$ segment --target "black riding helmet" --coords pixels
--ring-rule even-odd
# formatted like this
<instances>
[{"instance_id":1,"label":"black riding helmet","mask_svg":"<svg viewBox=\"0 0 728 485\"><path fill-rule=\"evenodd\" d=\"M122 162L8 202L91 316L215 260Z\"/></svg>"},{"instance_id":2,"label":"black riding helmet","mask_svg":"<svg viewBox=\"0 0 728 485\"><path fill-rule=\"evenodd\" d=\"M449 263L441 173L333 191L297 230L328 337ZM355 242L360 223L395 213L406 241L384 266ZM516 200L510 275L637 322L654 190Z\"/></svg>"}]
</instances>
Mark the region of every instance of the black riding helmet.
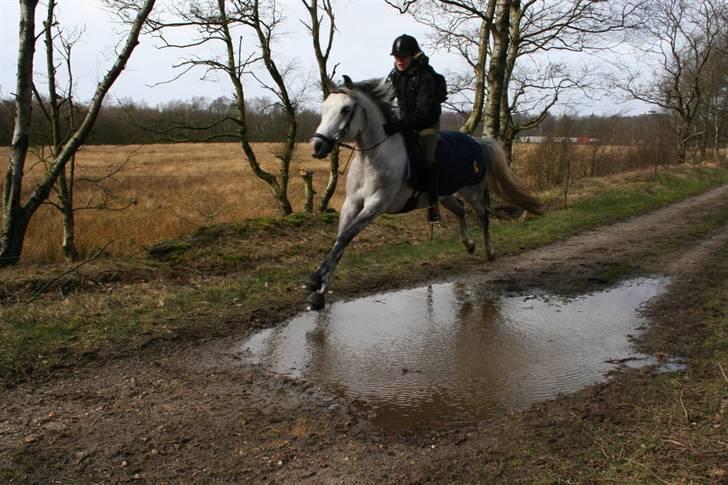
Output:
<instances>
[{"instance_id":1,"label":"black riding helmet","mask_svg":"<svg viewBox=\"0 0 728 485\"><path fill-rule=\"evenodd\" d=\"M416 39L410 35L404 34L396 38L393 43L390 55L394 55L402 57L408 56L409 57L413 57L420 52L420 48Z\"/></svg>"}]
</instances>

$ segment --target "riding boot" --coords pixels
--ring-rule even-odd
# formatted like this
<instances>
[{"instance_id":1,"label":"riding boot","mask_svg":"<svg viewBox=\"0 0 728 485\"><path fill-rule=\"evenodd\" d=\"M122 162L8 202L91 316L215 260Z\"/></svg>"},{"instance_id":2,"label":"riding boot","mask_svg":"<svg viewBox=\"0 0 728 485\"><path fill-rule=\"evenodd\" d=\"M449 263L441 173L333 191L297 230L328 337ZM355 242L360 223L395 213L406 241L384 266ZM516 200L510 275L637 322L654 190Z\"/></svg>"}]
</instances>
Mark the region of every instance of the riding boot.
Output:
<instances>
[{"instance_id":1,"label":"riding boot","mask_svg":"<svg viewBox=\"0 0 728 485\"><path fill-rule=\"evenodd\" d=\"M427 213L427 222L433 224L438 223L441 219L438 202L438 163L433 163L433 164L425 168L426 176L426 187L429 207Z\"/></svg>"}]
</instances>

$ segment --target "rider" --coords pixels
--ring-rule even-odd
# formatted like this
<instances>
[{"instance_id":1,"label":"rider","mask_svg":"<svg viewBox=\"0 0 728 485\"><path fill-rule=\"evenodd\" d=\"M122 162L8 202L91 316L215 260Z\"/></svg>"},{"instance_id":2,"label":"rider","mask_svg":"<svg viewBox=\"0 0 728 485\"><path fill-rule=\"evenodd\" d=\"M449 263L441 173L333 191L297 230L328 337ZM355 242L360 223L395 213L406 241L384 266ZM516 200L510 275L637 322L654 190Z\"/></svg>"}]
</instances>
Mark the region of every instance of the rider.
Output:
<instances>
[{"instance_id":1,"label":"rider","mask_svg":"<svg viewBox=\"0 0 728 485\"><path fill-rule=\"evenodd\" d=\"M429 205L427 219L429 223L437 223L441 219L438 204L438 167L435 154L440 126L441 105L438 100L436 80L428 67L429 59L421 50L416 39L404 33L394 40L391 53L394 57L394 67L387 79L395 89L401 119L384 124L384 130L388 136L398 132L417 132L423 151L426 180L426 187Z\"/></svg>"}]
</instances>

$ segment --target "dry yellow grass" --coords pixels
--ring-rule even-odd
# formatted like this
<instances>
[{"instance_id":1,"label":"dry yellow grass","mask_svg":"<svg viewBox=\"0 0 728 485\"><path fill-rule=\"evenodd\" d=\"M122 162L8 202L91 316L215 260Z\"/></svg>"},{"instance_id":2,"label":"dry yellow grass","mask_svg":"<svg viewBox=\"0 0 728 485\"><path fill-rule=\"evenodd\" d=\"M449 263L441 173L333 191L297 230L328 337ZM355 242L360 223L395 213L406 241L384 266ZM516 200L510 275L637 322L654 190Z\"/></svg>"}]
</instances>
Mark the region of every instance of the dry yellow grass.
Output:
<instances>
[{"instance_id":1,"label":"dry yellow grass","mask_svg":"<svg viewBox=\"0 0 728 485\"><path fill-rule=\"evenodd\" d=\"M238 144L180 144L136 146L86 146L79 153L77 159L77 178L100 178L130 157L122 170L112 178L103 182L114 198L110 205L116 207L127 206L132 200L137 203L122 211L81 210L77 212L77 245L82 254L89 254L111 242L107 250L110 254L125 255L138 253L157 241L173 238L204 225L279 214L278 207L268 185L253 176ZM60 213L50 206L44 206L34 217L29 228L22 260L29 262L62 261L62 221ZM313 160L308 145L302 144L297 149L291 168L289 195L294 210L302 210L304 202L303 185L297 169L301 165L314 172L314 188L321 193L328 181L328 161ZM256 144L255 149L265 170L278 173L278 162L275 156L276 144ZM98 202L102 194L92 184L79 182L75 198L77 206L83 206L90 200ZM26 167L25 191L29 191L43 171L34 154ZM330 205L338 209L343 197L343 182ZM7 161L10 148L0 146L0 155Z\"/></svg>"},{"instance_id":2,"label":"dry yellow grass","mask_svg":"<svg viewBox=\"0 0 728 485\"><path fill-rule=\"evenodd\" d=\"M110 243L106 251L115 255L131 255L145 251L151 244L191 232L203 225L237 221L247 218L278 215L278 206L269 187L253 175L238 144L198 144L191 143L137 146L84 146L77 158L77 178L102 178L111 168L128 161L116 175L103 183L113 197L112 207L127 206L132 200L137 203L122 211L96 210L82 210L77 213L76 245L84 256ZM62 261L62 221L59 211L46 205L33 218L27 235L23 256L25 262ZM296 151L290 172L289 197L295 211L303 210L304 203L303 183L297 171L300 166L314 172L314 189L320 194L328 181L329 161L314 160L310 155L310 145L300 144ZM543 170L552 168L540 145L515 145L514 168L530 187L552 188L554 183L542 184ZM603 147L599 149L611 173L630 170L625 161L633 147ZM574 146L573 180L587 176L594 155L589 146ZM277 173L279 165L275 155L278 144L259 143L254 146L263 167L270 172ZM75 200L78 207L100 200L100 193L92 184L78 182ZM25 190L30 190L42 172L43 165L37 163L37 154L27 164ZM345 181L343 175L330 206L338 210L343 202ZM7 161L9 147L0 147L0 155ZM342 167L346 164L350 151L342 151Z\"/></svg>"}]
</instances>

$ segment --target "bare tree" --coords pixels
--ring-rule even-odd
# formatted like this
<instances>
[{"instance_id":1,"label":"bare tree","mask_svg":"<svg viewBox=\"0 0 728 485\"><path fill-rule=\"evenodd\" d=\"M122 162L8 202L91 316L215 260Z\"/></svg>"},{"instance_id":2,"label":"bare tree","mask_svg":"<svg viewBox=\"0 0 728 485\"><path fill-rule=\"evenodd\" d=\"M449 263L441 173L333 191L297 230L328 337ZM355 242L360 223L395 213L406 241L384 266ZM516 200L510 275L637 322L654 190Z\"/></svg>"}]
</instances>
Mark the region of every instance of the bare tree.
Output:
<instances>
[{"instance_id":1,"label":"bare tree","mask_svg":"<svg viewBox=\"0 0 728 485\"><path fill-rule=\"evenodd\" d=\"M74 45L80 36L80 31L65 37L56 19L55 10L56 4L55 0L49 0L47 7L47 16L44 22L43 34L45 47L48 90L47 107L35 84L33 86L37 101L50 127L50 157L38 156L49 166L62 149L64 143L77 127L78 110L73 101L73 73L71 67L71 53ZM49 198L46 202L58 208L62 215L64 229L62 246L66 260L73 261L79 256L75 243L75 222L73 202L76 158L74 153L59 174L54 186L60 203L55 203ZM68 84L65 96L61 94L58 85L57 73L59 68L55 61L55 54L58 49L66 68ZM66 133L62 134L62 124L64 116L67 120L68 128Z\"/></svg>"},{"instance_id":2,"label":"bare tree","mask_svg":"<svg viewBox=\"0 0 728 485\"><path fill-rule=\"evenodd\" d=\"M129 2L112 2L120 14L130 16L131 28L115 62L98 84L87 113L76 129L72 130L59 148L43 178L32 190L25 202L21 201L25 162L31 144L30 135L30 126L32 118L33 70L33 60L36 39L35 26L35 14L38 0L20 0L20 19L16 98L15 102L16 114L9 167L5 177L3 192L3 231L0 240L0 267L16 263L20 258L28 225L35 212L47 199L58 178L91 131L107 93L124 68L137 44L142 29L156 1L144 0L139 6Z\"/></svg>"},{"instance_id":3,"label":"bare tree","mask_svg":"<svg viewBox=\"0 0 728 485\"><path fill-rule=\"evenodd\" d=\"M566 1L542 0L388 0L389 4L395 6L402 12L410 12L416 19L432 28L439 45L458 52L466 61L471 70L471 85L475 85L473 106L463 130L469 132L473 131L483 117L483 135L500 138L508 148L519 131L532 127L543 121L551 108L563 99L564 91L583 88L584 76L567 73L563 64L537 61L538 54L556 50L580 52L602 48L605 35L629 28L628 19L636 8L631 0L623 2L606 2L598 0L574 0ZM524 114L528 109L527 123L521 125L514 123L514 113ZM525 59L537 67L530 69L517 68ZM486 69L486 49L491 50ZM533 72L540 72L540 76L532 76ZM526 95L534 89L538 93ZM479 29L473 28L476 20ZM438 8L437 15L431 13Z\"/></svg>"},{"instance_id":4,"label":"bare tree","mask_svg":"<svg viewBox=\"0 0 728 485\"><path fill-rule=\"evenodd\" d=\"M569 71L562 63L550 63L545 66L538 64L529 70L524 68L524 62L515 69L509 83L509 96L504 96L503 101L509 104L501 109L500 138L508 157L512 158L513 143L522 131L538 127L547 117L556 104L567 105L568 102L561 100L565 93L577 90L583 90L587 83L585 75L576 75Z\"/></svg>"},{"instance_id":5,"label":"bare tree","mask_svg":"<svg viewBox=\"0 0 728 485\"><path fill-rule=\"evenodd\" d=\"M659 67L657 82L646 79L648 73L640 72L628 64L619 65L622 72L626 75L615 84L633 98L660 107L672 115L677 142L677 163L685 163L688 143L704 134L696 129L696 122L701 111L710 101L706 95L709 91L711 59L717 55L721 32L726 30L725 14L727 6L725 0L656 0L645 7L641 43L635 47L638 54L656 63Z\"/></svg>"},{"instance_id":6,"label":"bare tree","mask_svg":"<svg viewBox=\"0 0 728 485\"><path fill-rule=\"evenodd\" d=\"M245 0L215 0L199 2L195 0L174 9L171 21L155 20L155 28L165 48L183 49L190 54L174 67L183 69L175 79L196 68L204 69L204 78L215 72L220 72L230 81L233 91L235 114L232 118L237 127L236 137L239 141L244 155L254 175L267 184L271 189L282 214L287 215L293 212L288 196L290 166L296 142L297 126L297 112L301 100L292 93L287 80L293 70L291 66L280 66L273 53L276 33L284 19L277 3L273 1ZM250 140L248 114L244 80L246 76L255 80L274 97L276 105L284 113L286 121L285 140L278 152L279 168L277 175L263 168ZM179 43L173 41L169 36L172 29L194 27L198 36L190 41ZM202 46L214 48L215 44L222 47L222 54L211 53L208 48L205 55L191 54L193 50ZM254 68L260 64L264 66L265 78ZM251 33L258 45L249 46Z\"/></svg>"},{"instance_id":7,"label":"bare tree","mask_svg":"<svg viewBox=\"0 0 728 485\"><path fill-rule=\"evenodd\" d=\"M303 22L312 37L313 47L317 63L322 93L324 99L330 94L331 80L335 75L336 65L330 74L327 67L336 29L334 10L331 0L301 0L309 14L310 23ZM337 145L330 155L329 179L326 187L319 201L318 209L321 213L327 209L331 199L335 192L338 183L339 169L339 148ZM322 33L322 25L325 21L329 24L324 35ZM320 8L324 10L320 15Z\"/></svg>"},{"instance_id":8,"label":"bare tree","mask_svg":"<svg viewBox=\"0 0 728 485\"><path fill-rule=\"evenodd\" d=\"M448 81L452 95L465 95L466 103L451 101L456 96L451 96L449 107L461 113L466 119L460 131L473 134L481 123L487 94L486 77L488 70L488 55L491 47L490 38L497 0L386 0L388 4L396 8L402 13L408 12L420 23L429 27L433 32L429 45L457 53L470 68L466 74L450 74Z\"/></svg>"},{"instance_id":9,"label":"bare tree","mask_svg":"<svg viewBox=\"0 0 728 485\"><path fill-rule=\"evenodd\" d=\"M723 24L714 55L709 60L705 80L705 104L702 116L708 133L712 132L712 136L705 136L706 144L708 140L712 138L713 152L713 160L717 162L720 158L719 150L720 150L721 135L725 129L728 113L728 77L724 68L728 63L728 11L726 11L720 20Z\"/></svg>"}]
</instances>

